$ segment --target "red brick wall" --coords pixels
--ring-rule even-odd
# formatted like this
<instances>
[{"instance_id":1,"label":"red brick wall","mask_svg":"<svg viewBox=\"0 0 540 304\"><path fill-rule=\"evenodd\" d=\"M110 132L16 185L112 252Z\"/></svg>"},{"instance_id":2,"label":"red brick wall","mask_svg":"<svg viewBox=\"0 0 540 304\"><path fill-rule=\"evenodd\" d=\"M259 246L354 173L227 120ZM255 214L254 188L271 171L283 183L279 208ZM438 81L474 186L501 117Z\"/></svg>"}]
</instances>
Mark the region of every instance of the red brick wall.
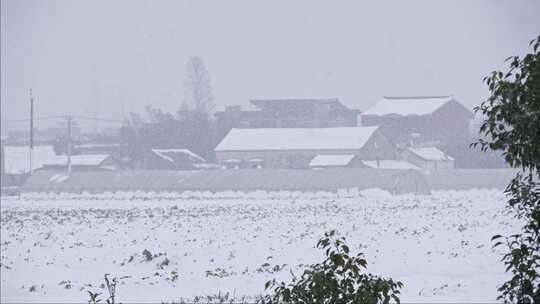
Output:
<instances>
[{"instance_id":1,"label":"red brick wall","mask_svg":"<svg viewBox=\"0 0 540 304\"><path fill-rule=\"evenodd\" d=\"M433 141L438 140L450 144L466 141L469 139L469 130L468 132L469 121L472 117L471 112L456 102L453 101L446 104L432 114L419 116L415 115L405 116L392 115L380 116L366 115L362 116L362 126L379 126L382 133L395 143L407 143L410 139L411 133L419 133L421 141Z\"/></svg>"}]
</instances>

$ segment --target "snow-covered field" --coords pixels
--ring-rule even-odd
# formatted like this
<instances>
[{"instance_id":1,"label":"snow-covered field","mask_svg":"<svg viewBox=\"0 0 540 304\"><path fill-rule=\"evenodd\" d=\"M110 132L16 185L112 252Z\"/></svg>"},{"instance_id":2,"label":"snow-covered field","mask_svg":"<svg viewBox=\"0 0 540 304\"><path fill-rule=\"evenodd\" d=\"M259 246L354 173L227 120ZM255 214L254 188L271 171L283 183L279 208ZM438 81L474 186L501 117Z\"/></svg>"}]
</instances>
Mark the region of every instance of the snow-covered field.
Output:
<instances>
[{"instance_id":1,"label":"snow-covered field","mask_svg":"<svg viewBox=\"0 0 540 304\"><path fill-rule=\"evenodd\" d=\"M504 196L500 190L443 191L424 196L406 195L392 195L376 190L368 190L355 197L337 198L310 196L290 198L137 199L133 200L51 197L43 199L2 198L1 211L1 302L87 302L87 290L108 293L100 287L105 273L122 278L117 290L117 300L123 302L159 302L228 292L237 297L258 295L264 292L264 283L271 278L289 280L291 271L298 274L304 265L322 260L322 253L313 247L325 231L336 229L346 238L353 252L361 251L367 253L368 271L401 280L405 285L402 291L402 302L493 302L497 295L496 288L507 276L499 259L501 252L494 251L489 240L493 234L513 232L519 225L510 216L504 214Z\"/></svg>"}]
</instances>

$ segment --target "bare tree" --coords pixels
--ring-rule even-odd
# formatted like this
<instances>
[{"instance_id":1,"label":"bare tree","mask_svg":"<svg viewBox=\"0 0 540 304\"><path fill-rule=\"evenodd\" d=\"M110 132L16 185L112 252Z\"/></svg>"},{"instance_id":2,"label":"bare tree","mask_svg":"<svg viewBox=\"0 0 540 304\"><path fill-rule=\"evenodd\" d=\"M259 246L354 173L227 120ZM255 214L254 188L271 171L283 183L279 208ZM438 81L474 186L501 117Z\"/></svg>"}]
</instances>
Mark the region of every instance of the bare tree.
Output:
<instances>
[{"instance_id":1,"label":"bare tree","mask_svg":"<svg viewBox=\"0 0 540 304\"><path fill-rule=\"evenodd\" d=\"M196 56L190 58L186 67L185 92L185 98L183 103L183 107L189 107L198 112L208 114L212 112L214 108L212 89L210 83L210 76L202 59Z\"/></svg>"}]
</instances>

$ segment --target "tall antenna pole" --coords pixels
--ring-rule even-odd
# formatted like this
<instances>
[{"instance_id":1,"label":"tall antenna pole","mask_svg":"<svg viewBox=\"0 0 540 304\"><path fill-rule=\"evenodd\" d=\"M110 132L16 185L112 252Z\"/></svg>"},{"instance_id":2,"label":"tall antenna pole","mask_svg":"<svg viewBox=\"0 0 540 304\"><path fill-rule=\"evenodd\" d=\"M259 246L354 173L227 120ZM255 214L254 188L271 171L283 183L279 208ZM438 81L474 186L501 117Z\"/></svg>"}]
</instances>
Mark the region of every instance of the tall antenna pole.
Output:
<instances>
[{"instance_id":1,"label":"tall antenna pole","mask_svg":"<svg viewBox=\"0 0 540 304\"><path fill-rule=\"evenodd\" d=\"M72 118L71 116L67 116L68 122L68 138L67 157L67 167L68 173L71 173L71 164L72 144Z\"/></svg>"},{"instance_id":2,"label":"tall antenna pole","mask_svg":"<svg viewBox=\"0 0 540 304\"><path fill-rule=\"evenodd\" d=\"M34 110L34 102L32 94L32 90L31 87L29 91L30 95L30 132L29 153L29 172L31 176L33 173L33 136L34 128L33 124Z\"/></svg>"}]
</instances>

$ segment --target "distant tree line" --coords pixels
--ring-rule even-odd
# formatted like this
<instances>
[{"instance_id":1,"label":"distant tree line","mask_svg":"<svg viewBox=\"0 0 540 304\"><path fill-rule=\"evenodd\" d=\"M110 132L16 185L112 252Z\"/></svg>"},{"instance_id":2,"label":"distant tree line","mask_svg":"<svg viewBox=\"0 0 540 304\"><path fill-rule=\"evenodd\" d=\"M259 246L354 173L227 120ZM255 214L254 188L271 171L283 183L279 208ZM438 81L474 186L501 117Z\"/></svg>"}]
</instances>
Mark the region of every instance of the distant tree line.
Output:
<instances>
[{"instance_id":1,"label":"distant tree line","mask_svg":"<svg viewBox=\"0 0 540 304\"><path fill-rule=\"evenodd\" d=\"M144 119L142 115L135 113L131 113L129 118L124 123L120 131L122 143L126 145L126 154L132 159L138 159L147 151L152 148L179 148L188 149L208 160L214 160L213 149L216 144L216 131L211 116L214 109L213 97L209 74L202 59L198 57L191 57L187 64L184 86L184 99L179 105L179 110L175 113L165 112L159 109L147 106Z\"/></svg>"},{"instance_id":2,"label":"distant tree line","mask_svg":"<svg viewBox=\"0 0 540 304\"><path fill-rule=\"evenodd\" d=\"M213 149L215 144L214 137L214 130L211 119L207 114L191 109L184 109L179 111L175 114L166 112L155 108L147 107L146 109L147 119L143 119L140 114L132 113L130 119L125 122L121 129L121 135L122 143L127 147L127 155L134 159L138 158L151 148L159 148L163 149L172 148L179 148L188 149L206 159L213 160Z\"/></svg>"}]
</instances>

